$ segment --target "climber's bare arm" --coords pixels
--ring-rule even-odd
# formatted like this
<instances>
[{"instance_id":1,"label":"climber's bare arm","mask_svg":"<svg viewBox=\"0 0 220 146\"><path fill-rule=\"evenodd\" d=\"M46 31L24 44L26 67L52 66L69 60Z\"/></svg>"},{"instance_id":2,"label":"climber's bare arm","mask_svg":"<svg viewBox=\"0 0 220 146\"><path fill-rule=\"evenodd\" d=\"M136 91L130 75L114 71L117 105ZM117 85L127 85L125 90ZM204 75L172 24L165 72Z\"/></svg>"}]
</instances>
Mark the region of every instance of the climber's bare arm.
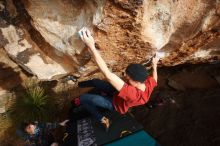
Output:
<instances>
[{"instance_id":1,"label":"climber's bare arm","mask_svg":"<svg viewBox=\"0 0 220 146\"><path fill-rule=\"evenodd\" d=\"M95 42L89 31L87 29L83 29L82 33L82 37L81 37L82 39L86 44L89 48L98 66L101 71L105 76L110 83L119 91L120 91L124 84L124 81L119 77L115 74L110 71L107 66L105 62L102 58L101 56L95 47Z\"/></svg>"},{"instance_id":2,"label":"climber's bare arm","mask_svg":"<svg viewBox=\"0 0 220 146\"><path fill-rule=\"evenodd\" d=\"M99 53L96 49L95 46L90 46L92 47L89 47L97 64L101 71L105 76L110 83L119 91L120 91L124 84L124 81L115 74L111 72L108 68L106 64Z\"/></svg>"},{"instance_id":3,"label":"climber's bare arm","mask_svg":"<svg viewBox=\"0 0 220 146\"><path fill-rule=\"evenodd\" d=\"M160 59L156 56L155 56L152 61L152 65L153 71L152 73L153 77L157 83L158 78L157 71L157 64L159 60Z\"/></svg>"}]
</instances>

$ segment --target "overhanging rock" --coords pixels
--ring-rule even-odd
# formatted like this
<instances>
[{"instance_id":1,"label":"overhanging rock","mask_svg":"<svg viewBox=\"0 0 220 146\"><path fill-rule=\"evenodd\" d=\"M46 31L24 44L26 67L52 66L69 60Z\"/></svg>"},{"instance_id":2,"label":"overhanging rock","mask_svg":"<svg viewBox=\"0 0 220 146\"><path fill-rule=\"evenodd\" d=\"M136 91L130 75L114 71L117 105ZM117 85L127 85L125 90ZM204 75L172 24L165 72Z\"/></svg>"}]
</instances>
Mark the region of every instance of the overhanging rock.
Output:
<instances>
[{"instance_id":1,"label":"overhanging rock","mask_svg":"<svg viewBox=\"0 0 220 146\"><path fill-rule=\"evenodd\" d=\"M52 60L39 51L40 50L36 44L31 40L29 35L26 31L11 25L8 26L0 29L2 36L6 41L7 42L4 46L5 49L11 58L29 72L35 75L40 79L44 79L48 80L52 79L52 77L58 74L65 74L66 72L62 67L62 66Z\"/></svg>"},{"instance_id":2,"label":"overhanging rock","mask_svg":"<svg viewBox=\"0 0 220 146\"><path fill-rule=\"evenodd\" d=\"M201 1L187 0L183 1L163 0L113 0L85 0L81 1L63 0L44 1L32 0L13 0L17 10L16 13L3 4L1 16L3 15L1 21L9 19L7 22L11 24L7 26L1 26L1 35L4 41L1 40L1 46L5 48L9 55L26 70L35 75L40 79L51 79L56 76L68 73L78 72L81 67L95 68L94 62L89 61L91 57L84 45L77 34L78 30L85 26L89 27L92 31L96 41L97 47L110 68L114 71L119 72L123 69L130 63L134 62L138 63L143 62L153 56L157 50L159 50L167 53L160 63L161 66L173 66L186 63L190 63L194 64L198 63L219 62L220 58L219 48L220 46L220 5L219 1L207 0ZM8 9L10 15L4 16L7 14L4 9Z\"/></svg>"}]
</instances>

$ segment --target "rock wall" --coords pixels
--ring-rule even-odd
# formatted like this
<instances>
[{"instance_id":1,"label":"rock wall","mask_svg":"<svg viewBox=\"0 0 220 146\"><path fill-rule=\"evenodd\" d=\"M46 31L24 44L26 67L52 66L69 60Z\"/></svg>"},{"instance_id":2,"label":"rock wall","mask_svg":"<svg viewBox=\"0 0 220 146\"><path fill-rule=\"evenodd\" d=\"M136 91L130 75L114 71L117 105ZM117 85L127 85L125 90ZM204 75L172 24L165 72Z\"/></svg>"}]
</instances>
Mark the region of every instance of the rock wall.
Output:
<instances>
[{"instance_id":1,"label":"rock wall","mask_svg":"<svg viewBox=\"0 0 220 146\"><path fill-rule=\"evenodd\" d=\"M29 34L23 30L19 28L14 27L16 26L9 25L9 26L2 28L1 29L2 35L7 42L4 46L4 47L8 54L14 60L27 71L32 74L37 75L39 79L52 79L50 78L57 74L62 74L66 73L64 69L58 64L46 56L43 55L38 47L30 38Z\"/></svg>"},{"instance_id":2,"label":"rock wall","mask_svg":"<svg viewBox=\"0 0 220 146\"><path fill-rule=\"evenodd\" d=\"M71 73L79 73L82 77L94 72L97 68L89 53L77 34L78 30L84 26L88 27L92 31L96 41L96 45L106 62L113 71L120 71L132 62L143 62L151 57L157 50L165 52L166 56L160 62L160 66L173 66L186 63L196 63L219 62L220 58L220 34L219 30L220 26L220 0L115 0L56 0L50 1L28 0L8 0L0 2L0 10L1 14L0 21L0 45L17 64L40 79L44 79L49 80L61 75Z\"/></svg>"},{"instance_id":3,"label":"rock wall","mask_svg":"<svg viewBox=\"0 0 220 146\"><path fill-rule=\"evenodd\" d=\"M17 64L12 61L11 60L7 55L6 51L2 48L0 48L0 114L5 112L7 109L7 104L10 99L12 96L12 94L8 91L10 91L23 83L24 79L25 81L27 77L26 76L22 71Z\"/></svg>"}]
</instances>

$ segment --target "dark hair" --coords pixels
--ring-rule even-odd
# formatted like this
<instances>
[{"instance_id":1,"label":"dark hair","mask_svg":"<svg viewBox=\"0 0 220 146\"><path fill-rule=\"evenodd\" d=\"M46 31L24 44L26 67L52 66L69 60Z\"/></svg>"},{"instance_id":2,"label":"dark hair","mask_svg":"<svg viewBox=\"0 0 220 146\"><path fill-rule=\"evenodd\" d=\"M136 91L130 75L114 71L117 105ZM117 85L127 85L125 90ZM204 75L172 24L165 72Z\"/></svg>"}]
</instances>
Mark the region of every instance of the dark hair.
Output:
<instances>
[{"instance_id":1,"label":"dark hair","mask_svg":"<svg viewBox=\"0 0 220 146\"><path fill-rule=\"evenodd\" d=\"M129 64L125 71L126 73L132 80L137 81L143 83L145 81L148 76L148 72L144 66L140 64L136 64L132 63L134 64Z\"/></svg>"},{"instance_id":2,"label":"dark hair","mask_svg":"<svg viewBox=\"0 0 220 146\"><path fill-rule=\"evenodd\" d=\"M26 131L24 130L28 127L27 126L31 125L35 125L35 122L23 122L21 125L21 130Z\"/></svg>"}]
</instances>

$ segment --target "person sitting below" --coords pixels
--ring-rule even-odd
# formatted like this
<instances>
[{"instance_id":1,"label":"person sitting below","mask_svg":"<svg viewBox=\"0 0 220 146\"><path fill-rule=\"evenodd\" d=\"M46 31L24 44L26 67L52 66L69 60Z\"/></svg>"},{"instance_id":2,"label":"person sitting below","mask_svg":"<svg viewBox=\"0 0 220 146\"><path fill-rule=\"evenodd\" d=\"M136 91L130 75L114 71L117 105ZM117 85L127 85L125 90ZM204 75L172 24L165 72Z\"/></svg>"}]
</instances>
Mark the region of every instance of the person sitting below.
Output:
<instances>
[{"instance_id":1,"label":"person sitting below","mask_svg":"<svg viewBox=\"0 0 220 146\"><path fill-rule=\"evenodd\" d=\"M18 136L22 138L25 142L25 146L58 146L58 144L55 140L52 133L51 132L52 129L58 128L58 126L65 126L66 124L69 120L66 120L60 123L47 123L29 122L23 122L21 125L20 130L19 128L16 132Z\"/></svg>"},{"instance_id":2,"label":"person sitting below","mask_svg":"<svg viewBox=\"0 0 220 146\"><path fill-rule=\"evenodd\" d=\"M97 107L101 107L110 110L114 110L121 114L125 114L131 106L132 107L145 104L148 101L153 90L157 85L157 67L158 57L154 57L152 61L152 65L153 69L152 76L148 76L148 71L143 65L134 63L127 66L125 73L126 83L119 77L115 74L110 71L107 66L105 62L95 47L95 42L88 29L84 28L81 35L81 39L85 42L93 56L99 68L106 78L109 83L104 81L95 79L87 82L79 83L79 86L88 86L88 84L97 88L108 94L104 95L88 94L83 94L78 98L76 98L76 101L81 103L83 107L85 107L96 119L102 123L104 127L105 127L107 131L110 125L110 122L108 118L102 115L102 113L98 111Z\"/></svg>"}]
</instances>

